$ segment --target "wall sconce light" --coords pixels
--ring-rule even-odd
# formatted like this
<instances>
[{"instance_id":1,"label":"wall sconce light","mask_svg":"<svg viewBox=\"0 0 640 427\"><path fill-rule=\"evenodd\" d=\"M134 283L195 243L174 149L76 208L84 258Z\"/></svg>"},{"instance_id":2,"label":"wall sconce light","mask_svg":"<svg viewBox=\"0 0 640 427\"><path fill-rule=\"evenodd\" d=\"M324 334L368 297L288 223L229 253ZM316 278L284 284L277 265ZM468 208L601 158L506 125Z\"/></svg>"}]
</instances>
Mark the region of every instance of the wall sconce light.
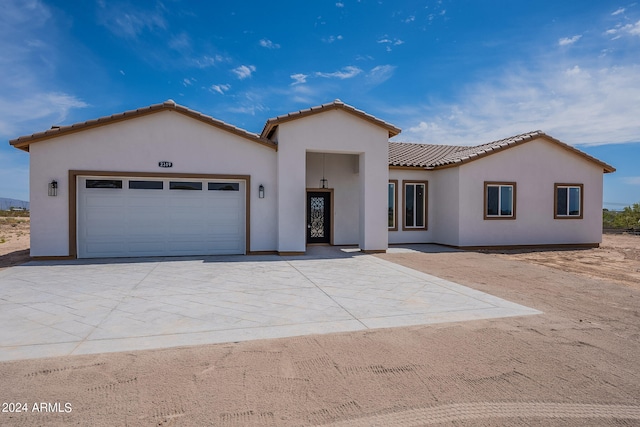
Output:
<instances>
[{"instance_id":1,"label":"wall sconce light","mask_svg":"<svg viewBox=\"0 0 640 427\"><path fill-rule=\"evenodd\" d=\"M56 180L52 180L48 185L48 195L51 196L57 196L57 194L58 184Z\"/></svg>"},{"instance_id":2,"label":"wall sconce light","mask_svg":"<svg viewBox=\"0 0 640 427\"><path fill-rule=\"evenodd\" d=\"M260 199L263 199L265 196L265 192L264 185L261 184L259 187L258 194Z\"/></svg>"}]
</instances>

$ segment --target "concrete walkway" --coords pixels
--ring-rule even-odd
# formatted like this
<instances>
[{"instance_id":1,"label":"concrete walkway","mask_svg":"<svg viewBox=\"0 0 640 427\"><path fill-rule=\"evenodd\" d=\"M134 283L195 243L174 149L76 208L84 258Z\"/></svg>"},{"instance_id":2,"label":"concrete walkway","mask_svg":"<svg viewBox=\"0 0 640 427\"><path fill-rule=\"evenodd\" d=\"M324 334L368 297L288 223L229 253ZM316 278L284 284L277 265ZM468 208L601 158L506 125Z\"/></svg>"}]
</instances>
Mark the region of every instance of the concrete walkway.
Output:
<instances>
[{"instance_id":1,"label":"concrete walkway","mask_svg":"<svg viewBox=\"0 0 640 427\"><path fill-rule=\"evenodd\" d=\"M84 260L54 262L33 262L0 271L0 360L9 360L158 348L393 327L536 314L541 312L371 256L335 247L312 247L306 256L292 257L268 256L222 256L214 257Z\"/></svg>"}]
</instances>

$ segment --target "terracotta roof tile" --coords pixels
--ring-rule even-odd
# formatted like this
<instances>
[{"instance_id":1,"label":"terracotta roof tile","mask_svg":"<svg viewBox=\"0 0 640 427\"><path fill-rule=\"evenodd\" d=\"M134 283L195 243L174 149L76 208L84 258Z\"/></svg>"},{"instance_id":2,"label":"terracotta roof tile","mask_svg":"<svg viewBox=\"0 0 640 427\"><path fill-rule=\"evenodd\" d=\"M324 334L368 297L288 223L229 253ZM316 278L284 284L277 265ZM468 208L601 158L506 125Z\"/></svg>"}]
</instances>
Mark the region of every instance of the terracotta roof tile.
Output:
<instances>
[{"instance_id":1,"label":"terracotta roof tile","mask_svg":"<svg viewBox=\"0 0 640 427\"><path fill-rule=\"evenodd\" d=\"M389 142L389 166L417 167L422 167L424 168L431 167L432 163L438 159L445 157L463 147L444 145Z\"/></svg>"},{"instance_id":2,"label":"terracotta roof tile","mask_svg":"<svg viewBox=\"0 0 640 427\"><path fill-rule=\"evenodd\" d=\"M601 166L605 173L614 172L615 168L581 151L550 136L539 130L475 146L458 146L403 143L389 143L389 166L395 166L416 167L430 169L460 165L538 138L542 138L583 157Z\"/></svg>"},{"instance_id":3,"label":"terracotta roof tile","mask_svg":"<svg viewBox=\"0 0 640 427\"><path fill-rule=\"evenodd\" d=\"M278 125L284 122L308 116L314 114L335 109L341 109L371 122L388 130L390 138L397 135L402 131L393 125L363 111L344 103L341 100L337 99L332 102L316 106L268 119L261 134L262 138L268 138L273 132Z\"/></svg>"}]
</instances>

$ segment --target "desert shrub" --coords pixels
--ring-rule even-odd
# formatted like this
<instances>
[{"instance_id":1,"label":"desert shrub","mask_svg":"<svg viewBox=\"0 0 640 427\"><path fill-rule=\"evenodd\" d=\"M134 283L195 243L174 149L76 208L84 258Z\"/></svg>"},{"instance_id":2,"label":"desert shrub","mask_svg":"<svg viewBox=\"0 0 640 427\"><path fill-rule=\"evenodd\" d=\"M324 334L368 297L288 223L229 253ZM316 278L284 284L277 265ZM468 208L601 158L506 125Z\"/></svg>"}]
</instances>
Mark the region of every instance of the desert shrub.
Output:
<instances>
[{"instance_id":1,"label":"desert shrub","mask_svg":"<svg viewBox=\"0 0 640 427\"><path fill-rule=\"evenodd\" d=\"M27 219L30 215L30 211L18 211L4 210L0 210L0 217L10 217L14 218L19 217L27 217Z\"/></svg>"},{"instance_id":2,"label":"desert shrub","mask_svg":"<svg viewBox=\"0 0 640 427\"><path fill-rule=\"evenodd\" d=\"M621 211L610 211L606 209L603 210L603 227L606 228L633 229L640 229L640 203L636 203L626 207Z\"/></svg>"}]
</instances>

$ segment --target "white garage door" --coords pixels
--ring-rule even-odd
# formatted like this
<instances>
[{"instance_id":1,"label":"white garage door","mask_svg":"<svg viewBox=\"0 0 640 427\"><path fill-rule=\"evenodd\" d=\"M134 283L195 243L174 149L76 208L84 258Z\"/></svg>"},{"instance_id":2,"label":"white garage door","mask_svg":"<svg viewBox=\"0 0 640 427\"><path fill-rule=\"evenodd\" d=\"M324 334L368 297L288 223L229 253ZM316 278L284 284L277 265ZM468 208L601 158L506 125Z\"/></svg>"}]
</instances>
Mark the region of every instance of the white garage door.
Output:
<instances>
[{"instance_id":1,"label":"white garage door","mask_svg":"<svg viewBox=\"0 0 640 427\"><path fill-rule=\"evenodd\" d=\"M144 178L78 177L78 188L77 241L79 258L238 254L245 254L245 181Z\"/></svg>"}]
</instances>

